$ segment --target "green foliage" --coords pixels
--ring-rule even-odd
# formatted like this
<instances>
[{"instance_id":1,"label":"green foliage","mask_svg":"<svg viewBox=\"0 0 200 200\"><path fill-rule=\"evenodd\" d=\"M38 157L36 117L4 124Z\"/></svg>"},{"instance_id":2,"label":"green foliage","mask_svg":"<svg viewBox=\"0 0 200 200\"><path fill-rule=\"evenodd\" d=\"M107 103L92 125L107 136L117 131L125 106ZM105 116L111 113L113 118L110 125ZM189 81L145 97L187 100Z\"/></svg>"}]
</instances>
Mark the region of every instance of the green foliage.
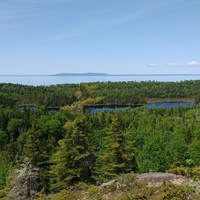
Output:
<instances>
[{"instance_id":1,"label":"green foliage","mask_svg":"<svg viewBox=\"0 0 200 200\"><path fill-rule=\"evenodd\" d=\"M169 162L169 155L166 144L166 139L162 134L162 132L158 131L154 131L152 136L148 138L147 138L143 146L142 150L138 152L137 163L138 161L138 166L140 170L140 172L147 172L166 171L164 170L170 166L168 166Z\"/></svg>"},{"instance_id":2,"label":"green foliage","mask_svg":"<svg viewBox=\"0 0 200 200\"><path fill-rule=\"evenodd\" d=\"M92 186L89 186L87 190L89 198L91 199L100 200L99 193L99 187L94 185L90 185Z\"/></svg>"},{"instance_id":3,"label":"green foliage","mask_svg":"<svg viewBox=\"0 0 200 200\"><path fill-rule=\"evenodd\" d=\"M193 180L198 181L200 180L200 166L196 167L195 167L192 169L191 176Z\"/></svg>"},{"instance_id":4,"label":"green foliage","mask_svg":"<svg viewBox=\"0 0 200 200\"><path fill-rule=\"evenodd\" d=\"M33 165L38 166L43 165L43 164L47 159L49 155L48 155L45 143L44 137L37 123L38 122L34 122L33 128L29 130L28 135L27 141L24 148L24 157L26 157L30 158L30 159L33 164Z\"/></svg>"},{"instance_id":5,"label":"green foliage","mask_svg":"<svg viewBox=\"0 0 200 200\"><path fill-rule=\"evenodd\" d=\"M191 161L192 159L194 165L195 164L196 166L200 166L200 141L195 139L196 140L193 140L191 144L190 144L188 149L189 159L190 157L189 161Z\"/></svg>"},{"instance_id":6,"label":"green foliage","mask_svg":"<svg viewBox=\"0 0 200 200\"><path fill-rule=\"evenodd\" d=\"M76 96L78 100L85 100L91 98L94 93L96 89L96 85L93 85L89 86L89 85L84 83L80 83L79 88L79 90L75 93L75 97Z\"/></svg>"},{"instance_id":7,"label":"green foliage","mask_svg":"<svg viewBox=\"0 0 200 200\"><path fill-rule=\"evenodd\" d=\"M188 199L192 197L192 194L194 194L194 189L192 187L186 186L185 187L183 186L174 185L170 183L166 183L162 186L163 192L163 200L179 200Z\"/></svg>"},{"instance_id":8,"label":"green foliage","mask_svg":"<svg viewBox=\"0 0 200 200\"><path fill-rule=\"evenodd\" d=\"M179 167L169 168L171 169L167 170L167 172L172 173L178 175L187 176L188 174L188 169L185 167L181 166Z\"/></svg>"},{"instance_id":9,"label":"green foliage","mask_svg":"<svg viewBox=\"0 0 200 200\"><path fill-rule=\"evenodd\" d=\"M136 194L134 193L133 193L128 196L128 200L137 200L138 199Z\"/></svg>"},{"instance_id":10,"label":"green foliage","mask_svg":"<svg viewBox=\"0 0 200 200\"><path fill-rule=\"evenodd\" d=\"M22 123L23 125L23 120L21 119L16 119L12 118L8 123L7 128L8 134L9 132L9 137L11 141L15 141L19 135L21 131Z\"/></svg>"},{"instance_id":11,"label":"green foliage","mask_svg":"<svg viewBox=\"0 0 200 200\"><path fill-rule=\"evenodd\" d=\"M61 110L64 112L81 113L84 111L84 106L87 105L96 104L103 101L103 97L94 97L94 92L96 88L96 85L90 85L82 83L79 85L79 89L75 94L76 98L77 96L78 101L74 102L72 105L68 105L61 107Z\"/></svg>"},{"instance_id":12,"label":"green foliage","mask_svg":"<svg viewBox=\"0 0 200 200\"><path fill-rule=\"evenodd\" d=\"M65 187L67 185L73 184L80 181L89 181L91 172L91 165L93 148L91 144L90 137L90 133L87 124L87 118L83 115L78 117L72 122L68 122L64 125L66 132L65 138L59 141L59 147L53 158L53 165L51 173L52 175L52 189L61 188Z\"/></svg>"},{"instance_id":13,"label":"green foliage","mask_svg":"<svg viewBox=\"0 0 200 200\"><path fill-rule=\"evenodd\" d=\"M69 190L65 189L67 190L62 190L58 193L55 194L48 197L49 200L67 200L65 199L73 200L77 200L82 198L83 196L82 191L80 190L75 190L71 189L73 190L67 189ZM46 200L46 197L42 198L39 199L43 200Z\"/></svg>"},{"instance_id":14,"label":"green foliage","mask_svg":"<svg viewBox=\"0 0 200 200\"><path fill-rule=\"evenodd\" d=\"M5 131L0 130L0 150L4 150L3 149L7 143L8 141L8 136Z\"/></svg>"},{"instance_id":15,"label":"green foliage","mask_svg":"<svg viewBox=\"0 0 200 200\"><path fill-rule=\"evenodd\" d=\"M103 103L120 104L141 104L145 103L147 99L171 99L190 98L194 99L197 103L199 102L200 84L199 80L194 81L190 81L174 82L153 82L155 81L147 82L101 82L85 84L83 83L79 85L77 84L54 85L48 86L26 86L14 84L0 84L0 104L6 107L13 107L17 105L27 105L48 106L56 106L60 107L66 105L70 105L78 100L81 100L90 98L92 93L92 97L106 97L103 99Z\"/></svg>"},{"instance_id":16,"label":"green foliage","mask_svg":"<svg viewBox=\"0 0 200 200\"><path fill-rule=\"evenodd\" d=\"M11 167L11 163L5 154L1 153L0 154L0 190L2 190L6 185L6 179L8 175L9 170Z\"/></svg>"},{"instance_id":17,"label":"green foliage","mask_svg":"<svg viewBox=\"0 0 200 200\"><path fill-rule=\"evenodd\" d=\"M178 83L144 82L101 83L79 84L81 85L70 84L45 87L43 86L37 87L16 85L12 84L0 84L0 154L5 153L9 159L4 160L0 159L0 188L4 188L10 165L16 166L27 157L31 160L32 164L40 168L40 182L41 188L46 192L55 191L77 186L78 182L99 184L116 177L120 174L128 173L132 171L137 172L162 171L170 171L177 174L183 174L187 173L195 179L199 180L200 152L200 114L200 107L186 108L174 108L166 109L162 108L149 110L144 107L139 107L132 110L128 109L121 111L110 112L104 111L93 114L87 113L84 109L85 105L102 103L109 104L124 104L143 103L147 100L158 99L174 98L178 99L183 98L191 99L196 98L199 102L200 85L200 81L186 81ZM150 197L149 192L143 195L136 191L132 191L130 198L134 196L146 199ZM99 197L99 193L96 186L90 188L91 198ZM48 106L54 107L55 106L62 107L60 113L48 112ZM28 105L37 105L37 110L32 110ZM65 194L74 195L70 190L63 190ZM23 109L18 109L21 104L26 105ZM193 161L191 166L187 165L189 160ZM130 191L133 185L128 185Z\"/></svg>"},{"instance_id":18,"label":"green foliage","mask_svg":"<svg viewBox=\"0 0 200 200\"><path fill-rule=\"evenodd\" d=\"M95 179L99 181L105 181L113 178L117 175L125 172L129 172L134 169L135 165L136 164L131 161L134 161L134 156L133 147L128 145L129 149L127 148L126 143L130 142L125 135L124 131L124 127L122 119L122 112L120 111L115 111L112 120L112 122L109 127L106 135L103 139L105 140L104 147L101 148L96 162L95 173Z\"/></svg>"}]
</instances>

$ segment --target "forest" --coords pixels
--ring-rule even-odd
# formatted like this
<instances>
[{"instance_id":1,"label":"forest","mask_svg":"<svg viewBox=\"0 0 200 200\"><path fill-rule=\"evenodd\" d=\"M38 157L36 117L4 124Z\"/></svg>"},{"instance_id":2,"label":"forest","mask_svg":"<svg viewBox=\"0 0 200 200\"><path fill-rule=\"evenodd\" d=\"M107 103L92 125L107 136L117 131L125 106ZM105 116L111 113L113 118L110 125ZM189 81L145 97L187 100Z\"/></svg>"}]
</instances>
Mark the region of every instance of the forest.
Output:
<instances>
[{"instance_id":1,"label":"forest","mask_svg":"<svg viewBox=\"0 0 200 200\"><path fill-rule=\"evenodd\" d=\"M200 97L200 80L191 81L187 81L175 82L157 82L153 81L145 82L102 82L88 83L89 86L95 85L96 89L93 95L97 97L104 97L103 103L112 104L131 104L144 103L151 99L171 99L169 98L178 99L191 99L199 101ZM13 107L17 105L26 105L49 106L53 107L56 106L60 107L65 105L69 105L78 100L74 94L78 89L78 84L65 84L61 85L41 86L33 87L35 86L29 86L13 84L6 84L0 83L0 104L5 107Z\"/></svg>"},{"instance_id":2,"label":"forest","mask_svg":"<svg viewBox=\"0 0 200 200\"><path fill-rule=\"evenodd\" d=\"M200 108L199 104L200 96L200 81L185 81L181 82L116 82L80 84L71 84L33 87L29 86L10 84L0 84L0 199L5 198L11 185L9 178L15 169L20 169L21 164L27 160L39 170L38 190L45 194L54 194L82 183L97 186L111 180L120 175L129 173L170 172L184 175L188 174L198 180L200 179ZM153 99L165 100L170 98L176 101L180 99L189 99L195 101L195 106L191 108L156 108L148 109L144 106L122 111L117 109L113 112L103 111L92 114L84 111L84 105L91 104L135 104L140 103L144 104ZM61 107L61 112L47 112L46 107ZM19 110L19 105L36 105L38 110L33 110L28 107Z\"/></svg>"}]
</instances>

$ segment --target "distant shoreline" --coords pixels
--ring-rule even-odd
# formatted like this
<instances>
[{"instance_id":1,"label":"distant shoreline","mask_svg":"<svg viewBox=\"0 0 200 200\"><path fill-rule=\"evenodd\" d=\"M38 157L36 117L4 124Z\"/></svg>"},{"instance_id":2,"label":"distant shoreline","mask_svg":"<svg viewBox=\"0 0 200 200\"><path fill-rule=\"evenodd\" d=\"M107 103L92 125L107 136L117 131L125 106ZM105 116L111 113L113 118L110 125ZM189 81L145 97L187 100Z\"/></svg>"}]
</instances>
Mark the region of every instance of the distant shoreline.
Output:
<instances>
[{"instance_id":1,"label":"distant shoreline","mask_svg":"<svg viewBox=\"0 0 200 200\"><path fill-rule=\"evenodd\" d=\"M139 82L143 81L149 82L147 81L162 82L178 82L182 81L199 80L200 82L200 74L146 74L107 74L105 75L93 74L87 75L89 74L71 74L59 75L61 74L53 75L46 75L42 74L44 75L0 75L0 83L9 83L26 85L39 86L44 85L46 86L60 84L78 84L82 83L101 82Z\"/></svg>"},{"instance_id":2,"label":"distant shoreline","mask_svg":"<svg viewBox=\"0 0 200 200\"><path fill-rule=\"evenodd\" d=\"M18 74L19 75L11 74L10 75L8 74L0 75L1 77L6 76L11 76L15 77L14 76L18 77L22 76L21 77L25 76L29 77L34 76L59 76L57 77L62 76L60 77L65 76L92 76L90 77L95 76L110 77L114 76L118 77L116 76L125 76L129 77L131 76L135 77L144 76L148 76L146 77L151 76L200 76L200 74L115 74L99 73L61 73L57 74L38 74L26 75L20 74L22 75Z\"/></svg>"},{"instance_id":3,"label":"distant shoreline","mask_svg":"<svg viewBox=\"0 0 200 200\"><path fill-rule=\"evenodd\" d=\"M54 76L107 76L110 74L104 73L61 73L53 75Z\"/></svg>"},{"instance_id":4,"label":"distant shoreline","mask_svg":"<svg viewBox=\"0 0 200 200\"><path fill-rule=\"evenodd\" d=\"M200 74L115 74L99 73L58 73L60 74L49 75L52 76L200 76Z\"/></svg>"}]
</instances>

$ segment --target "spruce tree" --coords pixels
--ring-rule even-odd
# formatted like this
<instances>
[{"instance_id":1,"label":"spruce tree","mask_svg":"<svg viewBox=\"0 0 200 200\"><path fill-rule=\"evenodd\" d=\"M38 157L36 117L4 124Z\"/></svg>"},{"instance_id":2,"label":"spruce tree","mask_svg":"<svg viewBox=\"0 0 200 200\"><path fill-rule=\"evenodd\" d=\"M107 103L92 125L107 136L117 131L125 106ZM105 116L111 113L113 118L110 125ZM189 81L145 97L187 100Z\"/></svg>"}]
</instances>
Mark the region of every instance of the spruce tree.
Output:
<instances>
[{"instance_id":1,"label":"spruce tree","mask_svg":"<svg viewBox=\"0 0 200 200\"><path fill-rule=\"evenodd\" d=\"M49 188L49 172L48 174L49 168L49 164L50 166L49 160L51 152L47 141L46 138L42 132L38 122L36 119L33 123L33 127L27 132L28 136L26 144L24 145L23 154L21 157L21 159L22 163L25 158L31 159L30 160L32 164L40 169L40 186L46 191L44 192L48 192Z\"/></svg>"},{"instance_id":2,"label":"spruce tree","mask_svg":"<svg viewBox=\"0 0 200 200\"><path fill-rule=\"evenodd\" d=\"M129 141L130 142L126 141L127 136L124 132L123 124L123 120L121 114L123 113L120 111L115 111L114 115L112 119L112 123L108 129L106 137L104 139L105 146L104 147L100 149L96 162L94 176L97 181L103 182L113 178L119 174L131 171L135 166L134 164L133 167L129 166L133 163L134 159L133 152L130 151L134 148L130 147L127 147L126 144L133 145L133 143Z\"/></svg>"},{"instance_id":3,"label":"spruce tree","mask_svg":"<svg viewBox=\"0 0 200 200\"><path fill-rule=\"evenodd\" d=\"M90 181L91 175L91 165L93 154L93 149L91 145L90 138L90 132L87 125L87 118L83 115L79 115L74 121L70 121L65 124L66 133L65 138L59 141L59 146L58 150L55 154L52 162L53 164L51 172L51 190L61 189L67 186L65 185L72 185L76 183L81 181L86 182Z\"/></svg>"}]
</instances>

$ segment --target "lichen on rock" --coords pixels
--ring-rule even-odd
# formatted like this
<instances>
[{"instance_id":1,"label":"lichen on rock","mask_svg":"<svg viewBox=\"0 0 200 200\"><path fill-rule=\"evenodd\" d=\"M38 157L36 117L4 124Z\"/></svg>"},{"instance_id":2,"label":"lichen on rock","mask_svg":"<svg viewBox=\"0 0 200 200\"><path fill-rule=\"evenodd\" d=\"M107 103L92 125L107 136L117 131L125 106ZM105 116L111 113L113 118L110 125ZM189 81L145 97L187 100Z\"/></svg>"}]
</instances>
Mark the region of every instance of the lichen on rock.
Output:
<instances>
[{"instance_id":1,"label":"lichen on rock","mask_svg":"<svg viewBox=\"0 0 200 200\"><path fill-rule=\"evenodd\" d=\"M9 178L10 185L9 190L7 196L8 196L10 200L24 200L29 198L34 199L35 199L38 192L39 186L39 169L33 166L28 158L26 158L23 163L22 165L21 163L20 169L15 169Z\"/></svg>"}]
</instances>

